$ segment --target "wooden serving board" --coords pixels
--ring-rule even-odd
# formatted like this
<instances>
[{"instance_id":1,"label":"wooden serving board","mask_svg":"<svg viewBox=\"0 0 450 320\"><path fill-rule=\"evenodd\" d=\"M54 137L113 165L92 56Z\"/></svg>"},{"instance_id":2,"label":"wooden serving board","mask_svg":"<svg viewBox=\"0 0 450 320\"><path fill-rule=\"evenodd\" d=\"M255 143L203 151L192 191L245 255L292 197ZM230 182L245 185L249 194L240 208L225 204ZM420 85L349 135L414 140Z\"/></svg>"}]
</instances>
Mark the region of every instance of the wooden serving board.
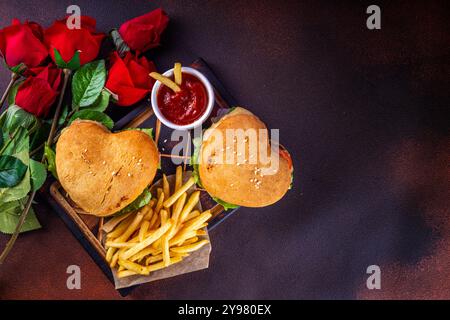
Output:
<instances>
[{"instance_id":1,"label":"wooden serving board","mask_svg":"<svg viewBox=\"0 0 450 320\"><path fill-rule=\"evenodd\" d=\"M112 272L105 258L106 252L100 241L100 230L103 224L103 219L83 213L70 199L58 181L53 180L49 181L41 194L49 203L57 213L110 280L113 282ZM161 124L154 114L149 101L145 101L145 103L133 109L130 113L115 124L113 131L129 128L154 128L154 134L161 156L161 169L157 172L154 182L161 178L163 172L168 175L175 173L176 166L172 161L171 151L176 142L172 142L170 137L173 130ZM236 105L235 101L222 85L204 60L198 59L189 66L198 70L206 76L215 89L215 107L210 117L205 124L207 126L220 109L227 109ZM225 211L223 207L214 202L205 191L201 191L201 204L204 209L211 209L213 216L208 226L209 232L238 209ZM190 150L194 150L190 131L187 140L187 154L176 156L175 158L182 161L185 169L189 171ZM118 290L122 296L127 295L133 288L127 288Z\"/></svg>"}]
</instances>

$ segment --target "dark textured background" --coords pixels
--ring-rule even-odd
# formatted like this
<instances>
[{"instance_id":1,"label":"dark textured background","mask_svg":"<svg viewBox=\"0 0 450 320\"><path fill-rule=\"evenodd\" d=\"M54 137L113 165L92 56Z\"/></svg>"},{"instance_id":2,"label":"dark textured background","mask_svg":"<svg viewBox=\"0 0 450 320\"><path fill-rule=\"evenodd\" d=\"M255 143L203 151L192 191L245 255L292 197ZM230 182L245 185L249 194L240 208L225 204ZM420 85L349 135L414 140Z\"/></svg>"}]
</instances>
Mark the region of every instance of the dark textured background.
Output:
<instances>
[{"instance_id":1,"label":"dark textured background","mask_svg":"<svg viewBox=\"0 0 450 320\"><path fill-rule=\"evenodd\" d=\"M95 16L100 30L107 31L128 19L161 5L171 17L170 26L163 38L162 47L149 53L161 71L176 61L189 62L200 55L207 61L239 102L259 115L271 128L281 128L281 140L294 157L295 173L294 188L278 204L262 209L243 209L216 229L211 236L213 248L210 269L141 286L129 298L159 299L164 298L276 298L450 298L449 158L448 111L450 98L450 7L448 1L374 1L382 8L382 30L370 31L365 27L367 2L361 1L136 1L2 1L0 5L0 26L6 26L12 17L34 20L47 27L53 19L64 16L66 7L73 3L80 5L83 14ZM21 236L8 260L0 269L0 298L119 298L113 287L56 215L43 202L36 208L44 229ZM366 268L372 264L380 265L382 272L382 290L376 292L365 290ZM82 290L66 290L66 267L71 264L80 265L82 272ZM6 86L9 75L3 67L0 73L0 89ZM117 110L112 111L116 119L129 110ZM4 245L7 238L0 235L0 244Z\"/></svg>"}]
</instances>

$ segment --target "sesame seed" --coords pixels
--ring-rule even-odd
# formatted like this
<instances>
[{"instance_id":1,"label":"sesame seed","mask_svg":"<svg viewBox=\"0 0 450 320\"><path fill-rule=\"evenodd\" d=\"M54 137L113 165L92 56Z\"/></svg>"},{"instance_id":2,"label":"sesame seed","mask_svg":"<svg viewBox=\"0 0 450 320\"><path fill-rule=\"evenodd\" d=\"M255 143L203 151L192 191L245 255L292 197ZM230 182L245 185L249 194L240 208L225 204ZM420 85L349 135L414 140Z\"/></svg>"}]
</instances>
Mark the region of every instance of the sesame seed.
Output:
<instances>
[{"instance_id":1,"label":"sesame seed","mask_svg":"<svg viewBox=\"0 0 450 320\"><path fill-rule=\"evenodd\" d=\"M114 171L112 171L112 175L115 175L117 173Z\"/></svg>"},{"instance_id":2,"label":"sesame seed","mask_svg":"<svg viewBox=\"0 0 450 320\"><path fill-rule=\"evenodd\" d=\"M128 173L127 176L130 177L133 175L130 173Z\"/></svg>"},{"instance_id":3,"label":"sesame seed","mask_svg":"<svg viewBox=\"0 0 450 320\"><path fill-rule=\"evenodd\" d=\"M102 163L104 166L106 163L105 159Z\"/></svg>"}]
</instances>

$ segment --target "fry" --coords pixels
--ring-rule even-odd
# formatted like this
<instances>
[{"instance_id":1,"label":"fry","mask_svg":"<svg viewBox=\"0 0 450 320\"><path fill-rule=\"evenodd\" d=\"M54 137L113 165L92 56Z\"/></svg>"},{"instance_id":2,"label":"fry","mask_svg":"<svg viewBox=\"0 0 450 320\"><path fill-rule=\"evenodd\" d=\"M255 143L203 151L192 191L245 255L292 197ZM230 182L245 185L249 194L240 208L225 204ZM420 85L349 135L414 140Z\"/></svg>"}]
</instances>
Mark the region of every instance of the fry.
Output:
<instances>
[{"instance_id":1,"label":"fry","mask_svg":"<svg viewBox=\"0 0 450 320\"><path fill-rule=\"evenodd\" d=\"M169 240L169 247L173 247L171 246L182 244L185 240L196 236L196 231L194 230L181 230L180 232L176 234L173 238Z\"/></svg>"},{"instance_id":2,"label":"fry","mask_svg":"<svg viewBox=\"0 0 450 320\"><path fill-rule=\"evenodd\" d=\"M179 92L181 90L179 86L170 79L156 72L151 72L149 75L156 80L161 82L164 86L165 85L171 89L175 92Z\"/></svg>"},{"instance_id":3,"label":"fry","mask_svg":"<svg viewBox=\"0 0 450 320\"><path fill-rule=\"evenodd\" d=\"M116 252L113 256L111 261L110 263L110 267L113 268L115 267L118 261L119 252Z\"/></svg>"},{"instance_id":4,"label":"fry","mask_svg":"<svg viewBox=\"0 0 450 320\"><path fill-rule=\"evenodd\" d=\"M150 207L147 213L144 215L143 220L145 220L150 221L153 215L153 209Z\"/></svg>"},{"instance_id":5,"label":"fry","mask_svg":"<svg viewBox=\"0 0 450 320\"><path fill-rule=\"evenodd\" d=\"M187 245L192 244L198 241L199 238L196 236L192 238L190 238L188 239L183 242L182 245Z\"/></svg>"},{"instance_id":6,"label":"fry","mask_svg":"<svg viewBox=\"0 0 450 320\"><path fill-rule=\"evenodd\" d=\"M164 266L169 266L171 261L170 257L169 246L169 240L167 235L161 238L161 242L163 258Z\"/></svg>"},{"instance_id":7,"label":"fry","mask_svg":"<svg viewBox=\"0 0 450 320\"><path fill-rule=\"evenodd\" d=\"M161 225L165 224L168 220L168 217L169 215L166 210L162 209L160 212L160 217ZM162 238L156 240L152 245L153 248L158 249L162 246L161 245ZM173 224L172 227L170 228L173 228Z\"/></svg>"},{"instance_id":8,"label":"fry","mask_svg":"<svg viewBox=\"0 0 450 320\"><path fill-rule=\"evenodd\" d=\"M133 243L125 242L121 242L107 241L105 245L110 248L129 248L133 246L134 245Z\"/></svg>"},{"instance_id":9,"label":"fry","mask_svg":"<svg viewBox=\"0 0 450 320\"><path fill-rule=\"evenodd\" d=\"M149 247L132 256L129 260L135 262L133 261L137 261L149 255L150 255L154 256L159 254L161 251L162 250L157 250L151 247Z\"/></svg>"},{"instance_id":10,"label":"fry","mask_svg":"<svg viewBox=\"0 0 450 320\"><path fill-rule=\"evenodd\" d=\"M120 271L117 273L117 277L120 278L128 277L129 276L138 274L136 272L129 270L122 270L124 271Z\"/></svg>"},{"instance_id":11,"label":"fry","mask_svg":"<svg viewBox=\"0 0 450 320\"><path fill-rule=\"evenodd\" d=\"M160 214L161 224L165 224L167 222L169 217L168 216L168 212L164 209L163 208L160 212Z\"/></svg>"},{"instance_id":12,"label":"fry","mask_svg":"<svg viewBox=\"0 0 450 320\"><path fill-rule=\"evenodd\" d=\"M130 213L123 214L119 216L115 217L112 218L103 225L103 229L107 231L110 227L112 230L118 226L120 222L121 222L127 218L132 214L132 212L128 212Z\"/></svg>"},{"instance_id":13,"label":"fry","mask_svg":"<svg viewBox=\"0 0 450 320\"><path fill-rule=\"evenodd\" d=\"M199 200L200 195L200 191L196 191L192 193L182 211L180 214L178 221L178 224L180 224L185 220L187 216L192 210L198 202Z\"/></svg>"},{"instance_id":14,"label":"fry","mask_svg":"<svg viewBox=\"0 0 450 320\"><path fill-rule=\"evenodd\" d=\"M204 236L208 233L204 230L197 230L196 232L197 236Z\"/></svg>"},{"instance_id":15,"label":"fry","mask_svg":"<svg viewBox=\"0 0 450 320\"><path fill-rule=\"evenodd\" d=\"M160 198L161 194L163 191L163 189L161 188L157 188L157 194L158 200Z\"/></svg>"},{"instance_id":16,"label":"fry","mask_svg":"<svg viewBox=\"0 0 450 320\"><path fill-rule=\"evenodd\" d=\"M200 215L200 212L197 210L193 210L195 211L191 211L187 216L185 220L186 222Z\"/></svg>"},{"instance_id":17,"label":"fry","mask_svg":"<svg viewBox=\"0 0 450 320\"><path fill-rule=\"evenodd\" d=\"M138 238L139 236L139 241L142 242L149 227L150 223L148 220L144 220L141 225L140 230L139 228L139 233Z\"/></svg>"},{"instance_id":18,"label":"fry","mask_svg":"<svg viewBox=\"0 0 450 320\"><path fill-rule=\"evenodd\" d=\"M154 225L156 227L158 225L157 222L158 218L159 220L159 215L155 213L154 213L151 220L150 221L149 229L154 229Z\"/></svg>"},{"instance_id":19,"label":"fry","mask_svg":"<svg viewBox=\"0 0 450 320\"><path fill-rule=\"evenodd\" d=\"M188 181L183 185L166 200L164 201L163 206L167 208L174 204L177 199L193 185L194 185L195 181L194 177L190 177Z\"/></svg>"},{"instance_id":20,"label":"fry","mask_svg":"<svg viewBox=\"0 0 450 320\"><path fill-rule=\"evenodd\" d=\"M177 229L179 216L184 206L187 197L187 193L183 193L181 197L177 200L174 206L172 213L172 218L174 221L174 223L168 233L169 241L175 234Z\"/></svg>"},{"instance_id":21,"label":"fry","mask_svg":"<svg viewBox=\"0 0 450 320\"><path fill-rule=\"evenodd\" d=\"M162 261L163 259L163 258L162 254L158 254L160 255L152 256L147 258L145 263L147 266L151 264L152 263L159 262L157 261Z\"/></svg>"},{"instance_id":22,"label":"fry","mask_svg":"<svg viewBox=\"0 0 450 320\"><path fill-rule=\"evenodd\" d=\"M114 230L107 235L110 238L115 238L121 235L127 229L129 224L134 220L133 216L129 216L121 222Z\"/></svg>"},{"instance_id":23,"label":"fry","mask_svg":"<svg viewBox=\"0 0 450 320\"><path fill-rule=\"evenodd\" d=\"M156 199L151 199L148 205L149 205L150 208L153 208L154 207L156 203Z\"/></svg>"},{"instance_id":24,"label":"fry","mask_svg":"<svg viewBox=\"0 0 450 320\"><path fill-rule=\"evenodd\" d=\"M150 245L155 241L161 237L170 227L171 227L172 223L170 219L168 222L153 232L148 236L141 242L135 245L134 246L123 253L120 258L121 258L125 260L129 258Z\"/></svg>"},{"instance_id":25,"label":"fry","mask_svg":"<svg viewBox=\"0 0 450 320\"><path fill-rule=\"evenodd\" d=\"M147 268L136 263L123 259L119 258L119 264L127 269L143 275L148 275L150 272Z\"/></svg>"},{"instance_id":26,"label":"fry","mask_svg":"<svg viewBox=\"0 0 450 320\"><path fill-rule=\"evenodd\" d=\"M107 250L105 258L107 262L111 262L113 255L116 250L116 248L109 247Z\"/></svg>"},{"instance_id":27,"label":"fry","mask_svg":"<svg viewBox=\"0 0 450 320\"><path fill-rule=\"evenodd\" d=\"M194 230L196 230L200 228L208 219L212 217L210 210L207 210L205 211L197 217L196 217L185 223L183 229Z\"/></svg>"},{"instance_id":28,"label":"fry","mask_svg":"<svg viewBox=\"0 0 450 320\"><path fill-rule=\"evenodd\" d=\"M170 195L170 188L169 183L165 174L163 174L163 191L166 197L169 197Z\"/></svg>"},{"instance_id":29,"label":"fry","mask_svg":"<svg viewBox=\"0 0 450 320\"><path fill-rule=\"evenodd\" d=\"M202 240L195 243L183 246L171 248L170 250L173 252L180 253L186 253L195 251L199 249L208 243L210 242L207 240Z\"/></svg>"},{"instance_id":30,"label":"fry","mask_svg":"<svg viewBox=\"0 0 450 320\"><path fill-rule=\"evenodd\" d=\"M165 196L164 192L160 192L162 193L158 196L158 200L157 203L155 207L154 213L157 215L161 209L162 208Z\"/></svg>"},{"instance_id":31,"label":"fry","mask_svg":"<svg viewBox=\"0 0 450 320\"><path fill-rule=\"evenodd\" d=\"M175 183L174 192L175 192L180 189L180 188L182 185L182 168L181 166L177 166L176 171Z\"/></svg>"},{"instance_id":32,"label":"fry","mask_svg":"<svg viewBox=\"0 0 450 320\"><path fill-rule=\"evenodd\" d=\"M165 267L164 265L164 261L162 261L155 264L150 264L150 265L146 267L149 272L155 271L161 269ZM182 261L182 257L180 256L176 256L170 259L170 264L174 264L179 262Z\"/></svg>"},{"instance_id":33,"label":"fry","mask_svg":"<svg viewBox=\"0 0 450 320\"><path fill-rule=\"evenodd\" d=\"M125 231L124 233L114 240L114 242L118 243L127 241L132 234L138 229L141 222L143 218L143 212L142 210L138 212L138 213Z\"/></svg>"},{"instance_id":34,"label":"fry","mask_svg":"<svg viewBox=\"0 0 450 320\"><path fill-rule=\"evenodd\" d=\"M182 81L182 76L181 63L175 63L174 68L174 78L175 82L177 85L181 85Z\"/></svg>"}]
</instances>

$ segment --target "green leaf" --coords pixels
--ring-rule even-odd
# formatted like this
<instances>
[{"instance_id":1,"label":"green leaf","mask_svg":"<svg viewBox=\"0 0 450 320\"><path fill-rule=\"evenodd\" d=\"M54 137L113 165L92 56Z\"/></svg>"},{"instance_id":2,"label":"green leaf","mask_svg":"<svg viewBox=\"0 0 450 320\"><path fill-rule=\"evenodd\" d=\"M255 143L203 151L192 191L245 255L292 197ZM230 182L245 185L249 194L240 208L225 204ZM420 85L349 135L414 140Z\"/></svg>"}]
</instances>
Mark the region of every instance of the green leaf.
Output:
<instances>
[{"instance_id":1,"label":"green leaf","mask_svg":"<svg viewBox=\"0 0 450 320\"><path fill-rule=\"evenodd\" d=\"M25 174L27 170L27 166L19 159L15 157L8 155L2 155L0 158L0 188L10 188L15 186L21 181Z\"/></svg>"},{"instance_id":2,"label":"green leaf","mask_svg":"<svg viewBox=\"0 0 450 320\"><path fill-rule=\"evenodd\" d=\"M104 112L108 106L109 104L111 94L107 91L106 90L102 90L101 93L97 99L94 103L94 104L86 108L89 108L89 110L99 111L100 112Z\"/></svg>"},{"instance_id":3,"label":"green leaf","mask_svg":"<svg viewBox=\"0 0 450 320\"><path fill-rule=\"evenodd\" d=\"M147 187L141 194L138 198L137 198L130 204L118 212L118 214L122 214L137 210L142 207L146 205L150 202L152 196Z\"/></svg>"},{"instance_id":4,"label":"green leaf","mask_svg":"<svg viewBox=\"0 0 450 320\"><path fill-rule=\"evenodd\" d=\"M200 188L203 188L202 183L201 184L198 168L198 159L202 142L201 136L193 139L194 150L191 157L190 162L191 166L193 167L193 171L192 176L193 176L196 183Z\"/></svg>"},{"instance_id":5,"label":"green leaf","mask_svg":"<svg viewBox=\"0 0 450 320\"><path fill-rule=\"evenodd\" d=\"M16 82L15 82L10 91L8 95L8 105L10 106L15 104L15 100L18 90L20 86L24 81L18 81Z\"/></svg>"},{"instance_id":6,"label":"green leaf","mask_svg":"<svg viewBox=\"0 0 450 320\"><path fill-rule=\"evenodd\" d=\"M68 115L69 110L69 106L66 104L64 104L61 111L60 116L58 120L58 126L62 126L64 123Z\"/></svg>"},{"instance_id":7,"label":"green leaf","mask_svg":"<svg viewBox=\"0 0 450 320\"><path fill-rule=\"evenodd\" d=\"M47 173L45 165L43 163L30 159L30 166L29 164L30 170L31 179L32 191L36 191L41 188L45 181L47 176Z\"/></svg>"},{"instance_id":8,"label":"green leaf","mask_svg":"<svg viewBox=\"0 0 450 320\"><path fill-rule=\"evenodd\" d=\"M13 187L5 188L0 188L0 203L4 203L21 199L25 197L29 193L31 189L30 176L30 172L29 167L20 183ZM27 149L13 155L18 158L28 167L29 165L29 153L28 149Z\"/></svg>"},{"instance_id":9,"label":"green leaf","mask_svg":"<svg viewBox=\"0 0 450 320\"><path fill-rule=\"evenodd\" d=\"M73 57L72 58L69 62L65 62L58 50L55 48L53 49L54 51L55 63L59 68L64 69L76 70L80 68L80 64L79 51L75 52Z\"/></svg>"},{"instance_id":10,"label":"green leaf","mask_svg":"<svg viewBox=\"0 0 450 320\"><path fill-rule=\"evenodd\" d=\"M223 206L225 211L232 209L239 208L239 206L237 205L231 204L224 201L218 198L214 197L211 198L219 204Z\"/></svg>"},{"instance_id":11,"label":"green leaf","mask_svg":"<svg viewBox=\"0 0 450 320\"><path fill-rule=\"evenodd\" d=\"M28 197L18 200L5 203L0 203L0 232L8 234L12 234L15 230L20 218L20 216L23 211L27 198ZM35 215L33 208L30 208L29 212L21 229L20 232L25 232L35 230L40 228L41 226Z\"/></svg>"},{"instance_id":12,"label":"green leaf","mask_svg":"<svg viewBox=\"0 0 450 320\"><path fill-rule=\"evenodd\" d=\"M30 142L30 150L34 150L39 147L43 145L46 141L48 137L51 128L51 124L43 122L42 122L41 126L38 129L32 136ZM45 150L41 149L40 151L35 153L32 158L38 160L42 159L43 151Z\"/></svg>"},{"instance_id":13,"label":"green leaf","mask_svg":"<svg viewBox=\"0 0 450 320\"><path fill-rule=\"evenodd\" d=\"M14 155L23 151L26 151L28 154L29 146L29 137L28 132L24 127L19 127L11 134L7 132L3 134L3 138L5 142L4 150L2 154L10 155Z\"/></svg>"},{"instance_id":14,"label":"green leaf","mask_svg":"<svg viewBox=\"0 0 450 320\"><path fill-rule=\"evenodd\" d=\"M105 114L101 112L88 109L87 109L82 110L77 112L70 118L69 123L70 125L75 119L88 120L96 121L100 123L101 123L110 130L113 128L114 124L113 120L108 116Z\"/></svg>"},{"instance_id":15,"label":"green leaf","mask_svg":"<svg viewBox=\"0 0 450 320\"><path fill-rule=\"evenodd\" d=\"M86 64L76 71L72 80L72 104L74 108L81 107L87 107L93 104L99 96L105 84L106 78L106 69L104 60L98 60Z\"/></svg>"},{"instance_id":16,"label":"green leaf","mask_svg":"<svg viewBox=\"0 0 450 320\"><path fill-rule=\"evenodd\" d=\"M9 106L7 110L5 116L3 124L2 122L2 127L3 131L7 131L11 133L19 126L29 130L35 125L36 125L37 119L33 114L29 113L18 106L13 104Z\"/></svg>"},{"instance_id":17,"label":"green leaf","mask_svg":"<svg viewBox=\"0 0 450 320\"><path fill-rule=\"evenodd\" d=\"M56 167L56 155L53 149L52 149L47 145L49 144L45 144L44 151L45 159L45 163L48 171L52 173L53 177L54 176L57 180L58 178Z\"/></svg>"},{"instance_id":18,"label":"green leaf","mask_svg":"<svg viewBox=\"0 0 450 320\"><path fill-rule=\"evenodd\" d=\"M117 29L114 29L110 31L111 38L114 44L119 55L123 57L126 53L126 52L130 51L130 49L121 36Z\"/></svg>"},{"instance_id":19,"label":"green leaf","mask_svg":"<svg viewBox=\"0 0 450 320\"><path fill-rule=\"evenodd\" d=\"M150 138L154 139L153 132L153 128L127 128L122 131L125 131L132 130L141 131L145 133L149 136L150 136Z\"/></svg>"}]
</instances>

